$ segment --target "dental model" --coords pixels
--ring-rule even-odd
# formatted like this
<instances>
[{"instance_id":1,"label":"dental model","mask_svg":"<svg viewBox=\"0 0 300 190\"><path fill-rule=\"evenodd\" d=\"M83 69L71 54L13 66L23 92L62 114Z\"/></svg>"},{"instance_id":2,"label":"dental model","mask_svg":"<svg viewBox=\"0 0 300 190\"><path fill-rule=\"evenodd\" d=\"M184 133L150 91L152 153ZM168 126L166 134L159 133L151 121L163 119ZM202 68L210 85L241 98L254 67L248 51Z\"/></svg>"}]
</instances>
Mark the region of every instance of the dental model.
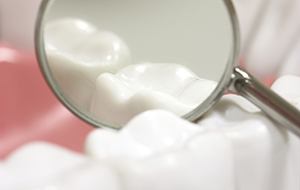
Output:
<instances>
[{"instance_id":1,"label":"dental model","mask_svg":"<svg viewBox=\"0 0 300 190\"><path fill-rule=\"evenodd\" d=\"M245 190L300 190L300 166L299 139L283 130L276 129L276 124L271 122L255 107L242 98L234 95L226 95L214 110L197 125L191 124L169 113L158 111L147 112L133 119L120 133L106 129L95 130L86 140L86 155L80 155L57 146L43 143L35 143L26 145L13 153L5 160L0 163L0 190L17 190L21 189L36 190L97 190L101 189L110 190L149 190L170 190L194 190L199 189L212 190L216 189ZM273 89L300 109L300 77L294 76L285 76L274 82ZM292 71L299 75L300 71L295 69L300 64L294 59L297 55L295 50L292 67L285 70L282 74ZM258 63L257 69L261 69L261 63Z\"/></svg>"},{"instance_id":2,"label":"dental model","mask_svg":"<svg viewBox=\"0 0 300 190\"><path fill-rule=\"evenodd\" d=\"M181 116L191 111L203 102L216 87L216 82L202 79L183 66L178 64L164 63L146 63L132 64L129 50L125 43L117 36L108 32L100 31L95 27L81 20L75 19L62 19L57 21L53 21L48 24L45 31L46 50L48 61L53 75L60 88L66 97L70 98L71 102L76 104L79 110L90 114L95 118L103 123L118 126L122 126L136 115L144 111L154 109L165 109Z\"/></svg>"},{"instance_id":3,"label":"dental model","mask_svg":"<svg viewBox=\"0 0 300 190\"><path fill-rule=\"evenodd\" d=\"M53 145L42 143L29 144L13 153L4 161L0 163L0 189L11 190L26 189L33 190L37 189L46 190L97 190L101 189L112 190L197 190L201 189L210 190L300 190L300 154L299 150L300 142L298 138L284 130L279 128L254 106L241 97L234 95L226 95L212 112L197 124L193 124L178 117L168 112L157 110L145 112L134 118L119 132L106 129L99 129L92 132L87 138L85 147L86 155L80 155ZM272 88L300 109L300 89L299 85L300 77L292 76L285 76L276 81Z\"/></svg>"}]
</instances>

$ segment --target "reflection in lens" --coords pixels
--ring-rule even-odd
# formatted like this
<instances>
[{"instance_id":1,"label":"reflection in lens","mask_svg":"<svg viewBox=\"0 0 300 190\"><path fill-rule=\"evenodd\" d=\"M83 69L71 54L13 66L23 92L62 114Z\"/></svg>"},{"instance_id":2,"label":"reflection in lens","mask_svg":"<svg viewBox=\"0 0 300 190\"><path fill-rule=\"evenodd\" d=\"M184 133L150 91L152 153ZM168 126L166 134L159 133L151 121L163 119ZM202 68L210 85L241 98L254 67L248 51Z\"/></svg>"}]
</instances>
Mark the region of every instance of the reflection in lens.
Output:
<instances>
[{"instance_id":1,"label":"reflection in lens","mask_svg":"<svg viewBox=\"0 0 300 190\"><path fill-rule=\"evenodd\" d=\"M194 109L207 98L216 85L213 81L201 79L189 69L182 65L174 63L133 63L129 49L125 43L116 35L111 32L100 30L85 21L78 19L61 19L48 23L45 32L46 48L47 56L53 76L66 97L70 99L78 108L91 115L95 118L103 122L115 125L123 125L127 122L134 116L144 111L154 109L163 109L171 111L181 116L189 112Z\"/></svg>"},{"instance_id":2,"label":"reflection in lens","mask_svg":"<svg viewBox=\"0 0 300 190\"><path fill-rule=\"evenodd\" d=\"M167 0L159 1L137 0L122 1L118 0L107 1L101 0L89 0L85 1L75 0L52 0L45 9L41 25L42 38L44 46L40 48L45 51L46 56L42 64L42 69L47 71L47 78L58 97L75 113L86 120L109 126L122 126L137 114L150 109L165 109L182 116L198 109L202 102L207 101L211 94L219 88L218 93L223 90L216 85L221 81L228 62L232 57L233 37L231 21L227 8L223 1L215 0L190 0L183 2L179 0Z\"/></svg>"}]
</instances>

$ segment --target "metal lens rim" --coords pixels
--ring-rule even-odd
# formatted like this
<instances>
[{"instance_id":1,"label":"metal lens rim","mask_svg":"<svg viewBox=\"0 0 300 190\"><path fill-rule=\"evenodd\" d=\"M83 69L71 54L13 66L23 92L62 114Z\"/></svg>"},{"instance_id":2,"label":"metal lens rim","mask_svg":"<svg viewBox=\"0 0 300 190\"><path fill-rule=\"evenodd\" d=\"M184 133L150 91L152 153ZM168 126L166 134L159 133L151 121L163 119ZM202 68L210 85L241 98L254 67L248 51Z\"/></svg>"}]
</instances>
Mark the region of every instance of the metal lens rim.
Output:
<instances>
[{"instance_id":1,"label":"metal lens rim","mask_svg":"<svg viewBox=\"0 0 300 190\"><path fill-rule=\"evenodd\" d=\"M106 127L116 129L121 129L123 126L114 126L107 124L101 122L89 116L85 113L81 111L69 101L67 97L65 97L55 81L52 76L51 70L48 63L44 44L43 28L44 28L45 15L47 15L48 10L51 5L55 0L43 0L40 6L35 26L35 50L40 69L48 85L60 102L70 111L78 117L96 128L101 127ZM190 121L195 121L203 115L213 107L220 99L228 88L230 84L231 80L231 76L233 72L234 67L237 65L239 52L240 38L239 27L236 13L234 7L233 3L229 0L223 0L224 3L230 17L231 22L233 45L231 55L228 60L226 68L216 88L206 100L200 105L195 109L182 117Z\"/></svg>"}]
</instances>

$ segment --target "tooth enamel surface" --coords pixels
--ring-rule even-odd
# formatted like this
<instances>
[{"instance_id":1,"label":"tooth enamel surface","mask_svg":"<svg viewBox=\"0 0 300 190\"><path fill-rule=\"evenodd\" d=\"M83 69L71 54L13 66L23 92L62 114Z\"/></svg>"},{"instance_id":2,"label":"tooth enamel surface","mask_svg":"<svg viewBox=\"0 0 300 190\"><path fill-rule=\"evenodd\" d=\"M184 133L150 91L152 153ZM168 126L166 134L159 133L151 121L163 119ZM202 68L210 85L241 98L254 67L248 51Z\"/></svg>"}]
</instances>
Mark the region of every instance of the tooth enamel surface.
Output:
<instances>
[{"instance_id":1,"label":"tooth enamel surface","mask_svg":"<svg viewBox=\"0 0 300 190\"><path fill-rule=\"evenodd\" d=\"M84 111L88 111L90 103L95 87L95 81L99 74L106 72L114 73L131 62L129 50L123 41L117 36L112 33L100 30L88 23L84 21L76 19L62 19L57 21L53 21L47 24L45 31L46 48L47 56L50 67L55 79L59 86L63 91L65 96L75 103L78 107Z\"/></svg>"},{"instance_id":2,"label":"tooth enamel surface","mask_svg":"<svg viewBox=\"0 0 300 190\"><path fill-rule=\"evenodd\" d=\"M42 187L46 184L49 183L67 170L77 166L78 165L83 163L86 159L85 157L80 155L61 148L54 145L43 143L33 143L20 148L20 149L5 160L4 164L3 171L0 172L1 177L0 184L0 189L10 190L13 189L34 189Z\"/></svg>"},{"instance_id":3,"label":"tooth enamel surface","mask_svg":"<svg viewBox=\"0 0 300 190\"><path fill-rule=\"evenodd\" d=\"M231 95L227 95L217 107L215 112L199 123L200 126L206 127L217 130L222 130L224 134L231 140L233 151L235 167L235 172L237 189L249 190L252 189L257 189L261 190L266 189L273 189L281 185L282 181L275 181L272 179L282 177L281 172L277 171L286 164L285 159L287 148L285 136L286 135L285 131L278 130L275 125L271 122L260 112L252 112L247 111L248 105L247 107L248 102L235 101L235 96ZM250 175L252 179L248 179ZM221 128L217 126L223 126Z\"/></svg>"},{"instance_id":4,"label":"tooth enamel surface","mask_svg":"<svg viewBox=\"0 0 300 190\"><path fill-rule=\"evenodd\" d=\"M104 159L102 158L116 159L121 157L134 160L144 158L171 147L180 147L188 139L196 133L199 129L189 122L182 120L170 113L158 110L156 111L148 111L135 118L128 123L126 128L122 129L119 133L114 131L106 130L96 130L95 132L91 133L86 142L86 152L94 157Z\"/></svg>"},{"instance_id":5,"label":"tooth enamel surface","mask_svg":"<svg viewBox=\"0 0 300 190\"><path fill-rule=\"evenodd\" d=\"M194 109L204 101L216 87L216 82L201 79L185 67L177 64L141 63L142 64L131 65L124 68L115 74L110 74L106 73L99 76L96 82L96 89L91 106L91 113L98 119L106 123L111 123L117 125L123 125L129 121L134 116L144 111L152 109L163 109L168 110L181 116Z\"/></svg>"},{"instance_id":6,"label":"tooth enamel surface","mask_svg":"<svg viewBox=\"0 0 300 190\"><path fill-rule=\"evenodd\" d=\"M126 169L126 181L125 185L126 189L136 190L140 189L149 190L153 189L158 190L180 190L185 189L194 190L198 189L217 190L219 189L230 190L234 189L234 180L232 167L233 163L230 142L225 136L219 133L215 133L206 133L195 138L192 143L188 144L186 148L156 156L140 161L130 165Z\"/></svg>"},{"instance_id":7,"label":"tooth enamel surface","mask_svg":"<svg viewBox=\"0 0 300 190\"><path fill-rule=\"evenodd\" d=\"M101 189L112 190L122 190L121 184L118 176L116 171L108 165L101 164L90 160L88 162L73 168L63 175L62 175L60 179L56 180L56 186L48 185L48 187L54 187L59 190L82 190L86 189L91 190L97 190Z\"/></svg>"},{"instance_id":8,"label":"tooth enamel surface","mask_svg":"<svg viewBox=\"0 0 300 190\"><path fill-rule=\"evenodd\" d=\"M21 148L15 153L6 159L0 166L0 189L6 190L37 189L46 190L50 189L57 190L82 190L86 189L93 190L103 189L112 190L121 190L119 178L115 170L107 164L93 161L84 156L61 148L56 146L45 143L32 143L34 144L29 144Z\"/></svg>"}]
</instances>

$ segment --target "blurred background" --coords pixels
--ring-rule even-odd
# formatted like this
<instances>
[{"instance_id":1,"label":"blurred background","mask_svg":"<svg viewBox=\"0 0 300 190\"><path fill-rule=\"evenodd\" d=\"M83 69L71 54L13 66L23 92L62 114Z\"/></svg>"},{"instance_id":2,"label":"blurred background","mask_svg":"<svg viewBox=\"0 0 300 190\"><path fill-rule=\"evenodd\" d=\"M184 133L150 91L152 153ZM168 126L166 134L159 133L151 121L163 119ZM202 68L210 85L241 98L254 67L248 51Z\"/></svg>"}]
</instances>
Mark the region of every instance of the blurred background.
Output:
<instances>
[{"instance_id":1,"label":"blurred background","mask_svg":"<svg viewBox=\"0 0 300 190\"><path fill-rule=\"evenodd\" d=\"M0 0L0 86L1 90L0 97L0 158L4 158L7 154L24 143L37 140L44 140L61 145L76 151L81 151L85 137L92 128L78 119L66 110L55 98L50 91L40 74L34 52L33 38L35 21L38 8L41 0L28 0L24 1L16 0ZM240 22L242 38L241 59L240 63L256 76L267 84L271 84L276 78L282 75L291 74L300 75L300 0L234 0Z\"/></svg>"}]
</instances>

